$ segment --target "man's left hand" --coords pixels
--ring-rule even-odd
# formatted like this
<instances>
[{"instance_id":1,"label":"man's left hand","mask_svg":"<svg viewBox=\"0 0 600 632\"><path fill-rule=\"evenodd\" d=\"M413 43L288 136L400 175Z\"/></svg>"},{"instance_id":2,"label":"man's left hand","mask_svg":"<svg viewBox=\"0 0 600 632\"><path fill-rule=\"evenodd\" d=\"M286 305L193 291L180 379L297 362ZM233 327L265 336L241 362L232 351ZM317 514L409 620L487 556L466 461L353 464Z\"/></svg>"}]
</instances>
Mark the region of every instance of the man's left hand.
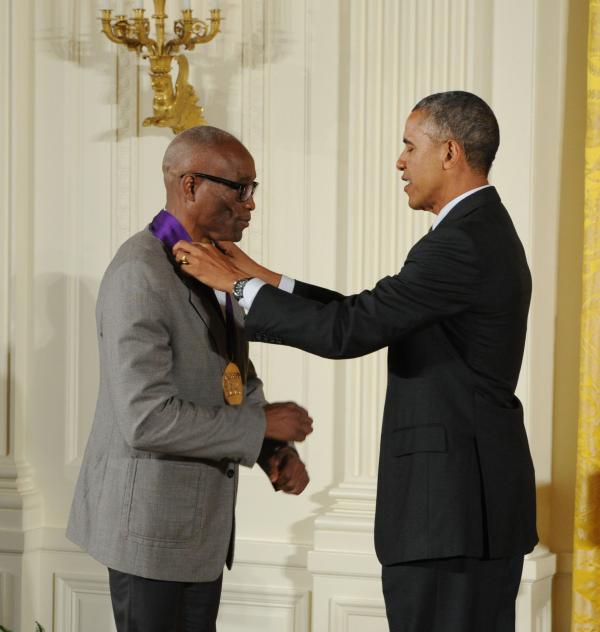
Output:
<instances>
[{"instance_id":1,"label":"man's left hand","mask_svg":"<svg viewBox=\"0 0 600 632\"><path fill-rule=\"evenodd\" d=\"M276 491L282 491L286 493L298 495L305 489L310 480L305 466L295 450L290 447L283 447L270 457L267 463L268 476Z\"/></svg>"}]
</instances>

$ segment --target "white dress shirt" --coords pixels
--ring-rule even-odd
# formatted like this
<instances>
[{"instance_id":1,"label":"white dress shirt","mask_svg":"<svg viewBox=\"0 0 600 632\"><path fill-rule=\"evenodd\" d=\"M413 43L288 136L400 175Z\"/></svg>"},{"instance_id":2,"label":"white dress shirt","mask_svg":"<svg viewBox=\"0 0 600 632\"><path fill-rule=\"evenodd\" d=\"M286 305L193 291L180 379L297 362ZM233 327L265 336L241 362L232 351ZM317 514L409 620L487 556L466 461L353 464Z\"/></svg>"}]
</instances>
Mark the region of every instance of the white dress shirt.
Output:
<instances>
[{"instance_id":1,"label":"white dress shirt","mask_svg":"<svg viewBox=\"0 0 600 632\"><path fill-rule=\"evenodd\" d=\"M262 280L258 278L253 278L247 282L243 289L243 298L239 299L239 303L245 311L247 313L250 309L255 298L258 292L266 283ZM294 280L282 274L278 288L289 293L293 292L295 285L295 280Z\"/></svg>"}]
</instances>

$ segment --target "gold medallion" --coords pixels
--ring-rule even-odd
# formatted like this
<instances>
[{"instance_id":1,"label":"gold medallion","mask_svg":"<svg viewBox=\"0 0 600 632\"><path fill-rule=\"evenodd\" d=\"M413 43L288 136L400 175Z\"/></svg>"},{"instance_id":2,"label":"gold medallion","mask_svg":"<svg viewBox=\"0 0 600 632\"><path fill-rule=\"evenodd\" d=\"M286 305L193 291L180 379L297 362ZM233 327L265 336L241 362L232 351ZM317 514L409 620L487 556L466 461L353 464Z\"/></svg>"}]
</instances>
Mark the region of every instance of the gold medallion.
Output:
<instances>
[{"instance_id":1,"label":"gold medallion","mask_svg":"<svg viewBox=\"0 0 600 632\"><path fill-rule=\"evenodd\" d=\"M230 405L238 405L242 404L244 396L244 388L240 370L236 364L232 362L229 362L224 371L222 381L224 396L226 402Z\"/></svg>"}]
</instances>

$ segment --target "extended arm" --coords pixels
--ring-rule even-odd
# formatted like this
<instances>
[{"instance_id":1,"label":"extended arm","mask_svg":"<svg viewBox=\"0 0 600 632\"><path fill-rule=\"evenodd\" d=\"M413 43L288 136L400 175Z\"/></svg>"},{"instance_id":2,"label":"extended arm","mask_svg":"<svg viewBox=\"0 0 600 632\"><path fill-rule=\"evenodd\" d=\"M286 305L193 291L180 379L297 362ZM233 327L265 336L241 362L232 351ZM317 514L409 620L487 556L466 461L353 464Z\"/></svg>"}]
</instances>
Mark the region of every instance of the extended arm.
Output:
<instances>
[{"instance_id":1,"label":"extended arm","mask_svg":"<svg viewBox=\"0 0 600 632\"><path fill-rule=\"evenodd\" d=\"M244 322L248 339L288 345L328 358L350 358L365 355L395 342L411 331L462 312L474 304L479 294L480 275L474 244L465 232L456 228L434 231L414 246L400 272L381 280L374 289L342 299L319 288L320 293L307 289L308 299L296 292L289 294L269 285L263 286L254 299ZM245 275L231 259L213 246L201 244L185 244L181 242L174 247L174 252L185 248L191 263L183 267L185 272L218 289L231 290L235 281ZM332 301L322 302L325 296L331 296Z\"/></svg>"},{"instance_id":2,"label":"extended arm","mask_svg":"<svg viewBox=\"0 0 600 632\"><path fill-rule=\"evenodd\" d=\"M457 314L473 305L479 293L480 277L473 245L467 235L460 230L446 231L441 237L432 233L413 248L400 272L396 275L382 279L373 290L363 292L357 295L322 303L315 292L307 291L308 299L295 292L292 296L268 285L260 289L246 318L245 326L248 339L289 345L322 356L332 358L350 358L364 355L394 343L410 331Z\"/></svg>"}]
</instances>

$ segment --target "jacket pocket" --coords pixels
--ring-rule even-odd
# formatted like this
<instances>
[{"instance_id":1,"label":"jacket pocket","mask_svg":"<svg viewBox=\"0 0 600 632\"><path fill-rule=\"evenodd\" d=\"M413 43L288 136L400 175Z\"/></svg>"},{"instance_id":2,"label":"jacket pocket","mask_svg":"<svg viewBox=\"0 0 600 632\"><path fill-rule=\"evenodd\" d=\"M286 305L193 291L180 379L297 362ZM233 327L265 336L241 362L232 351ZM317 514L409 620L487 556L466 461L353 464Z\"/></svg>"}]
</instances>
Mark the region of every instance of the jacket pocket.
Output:
<instances>
[{"instance_id":1,"label":"jacket pocket","mask_svg":"<svg viewBox=\"0 0 600 632\"><path fill-rule=\"evenodd\" d=\"M446 428L441 424L431 424L429 425L418 426L396 429L392 435L392 452L394 456L403 456L415 453L424 452L447 452Z\"/></svg>"},{"instance_id":2,"label":"jacket pocket","mask_svg":"<svg viewBox=\"0 0 600 632\"><path fill-rule=\"evenodd\" d=\"M128 472L129 505L127 513L127 532L134 537L174 545L188 541L195 536L200 528L200 506L204 492L201 488L203 479L201 466L197 464L177 462L160 459L133 459Z\"/></svg>"}]
</instances>

